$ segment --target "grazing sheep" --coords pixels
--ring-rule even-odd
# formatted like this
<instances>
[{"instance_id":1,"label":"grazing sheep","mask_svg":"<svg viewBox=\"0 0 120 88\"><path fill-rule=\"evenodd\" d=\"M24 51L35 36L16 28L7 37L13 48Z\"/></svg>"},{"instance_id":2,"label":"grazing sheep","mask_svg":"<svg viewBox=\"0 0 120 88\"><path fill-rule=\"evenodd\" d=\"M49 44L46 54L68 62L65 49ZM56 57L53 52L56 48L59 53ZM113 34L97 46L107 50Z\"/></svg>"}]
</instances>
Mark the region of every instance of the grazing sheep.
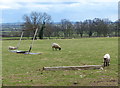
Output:
<instances>
[{"instance_id":1,"label":"grazing sheep","mask_svg":"<svg viewBox=\"0 0 120 88\"><path fill-rule=\"evenodd\" d=\"M52 46L53 51L54 49L57 50L57 49L61 50L60 44L59 46L57 43L53 43Z\"/></svg>"},{"instance_id":2,"label":"grazing sheep","mask_svg":"<svg viewBox=\"0 0 120 88\"><path fill-rule=\"evenodd\" d=\"M13 50L17 49L17 47L9 46L9 50Z\"/></svg>"},{"instance_id":3,"label":"grazing sheep","mask_svg":"<svg viewBox=\"0 0 120 88\"><path fill-rule=\"evenodd\" d=\"M110 64L110 55L109 54L105 54L104 57L104 67L107 66L111 65Z\"/></svg>"}]
</instances>

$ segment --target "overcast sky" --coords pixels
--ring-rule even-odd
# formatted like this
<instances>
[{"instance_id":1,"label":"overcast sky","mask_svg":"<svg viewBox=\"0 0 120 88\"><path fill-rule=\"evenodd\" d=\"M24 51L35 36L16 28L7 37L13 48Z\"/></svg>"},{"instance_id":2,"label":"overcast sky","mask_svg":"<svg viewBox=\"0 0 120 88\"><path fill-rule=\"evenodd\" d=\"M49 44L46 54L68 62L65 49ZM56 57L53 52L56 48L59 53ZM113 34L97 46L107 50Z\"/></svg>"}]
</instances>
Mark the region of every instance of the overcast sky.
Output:
<instances>
[{"instance_id":1,"label":"overcast sky","mask_svg":"<svg viewBox=\"0 0 120 88\"><path fill-rule=\"evenodd\" d=\"M102 18L100 19L107 18L113 21L114 21L118 19L118 0L0 0L0 9L2 12L2 17L0 18L0 22L5 23L22 22L23 22L23 18L22 18L24 14L28 14L33 11L40 12L45 12L52 16L52 21L57 22L61 21L61 19L67 19L71 21L83 21L87 19Z\"/></svg>"}]
</instances>

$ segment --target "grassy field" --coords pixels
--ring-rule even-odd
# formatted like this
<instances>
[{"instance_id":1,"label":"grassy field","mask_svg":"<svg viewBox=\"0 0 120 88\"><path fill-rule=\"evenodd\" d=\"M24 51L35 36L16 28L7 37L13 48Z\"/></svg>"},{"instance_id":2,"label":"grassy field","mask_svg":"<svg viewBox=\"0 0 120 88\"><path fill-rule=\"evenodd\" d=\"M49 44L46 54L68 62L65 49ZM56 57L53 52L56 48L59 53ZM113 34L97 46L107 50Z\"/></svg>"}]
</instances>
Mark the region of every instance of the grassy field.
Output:
<instances>
[{"instance_id":1,"label":"grassy field","mask_svg":"<svg viewBox=\"0 0 120 88\"><path fill-rule=\"evenodd\" d=\"M18 41L19 40L3 40L2 43L2 64L3 70L2 68L3 78L3 85L6 86L117 86L118 84L118 38L83 38L79 39L63 39L39 40L35 40L32 52L40 52L43 54L41 55L26 55L13 53L8 51L8 46L13 45L11 46L16 46ZM105 53L109 53L111 56L111 63L109 67L105 67L104 70L76 70L56 71L42 71L43 66L44 67L59 66L72 66L93 65L99 65L103 64L103 57ZM21 50L28 50L31 42L30 40L23 40L19 48ZM54 41L55 42L61 45L62 49L61 51L52 51L51 46L51 45Z\"/></svg>"}]
</instances>

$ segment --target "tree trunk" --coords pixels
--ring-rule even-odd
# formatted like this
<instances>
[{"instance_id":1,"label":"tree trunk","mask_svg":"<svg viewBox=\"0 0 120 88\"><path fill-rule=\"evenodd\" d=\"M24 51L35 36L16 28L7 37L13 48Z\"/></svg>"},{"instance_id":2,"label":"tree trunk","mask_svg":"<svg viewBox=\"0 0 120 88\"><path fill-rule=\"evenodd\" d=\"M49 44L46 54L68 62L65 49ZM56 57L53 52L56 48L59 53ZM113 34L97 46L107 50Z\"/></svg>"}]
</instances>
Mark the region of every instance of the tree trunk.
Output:
<instances>
[{"instance_id":1,"label":"tree trunk","mask_svg":"<svg viewBox=\"0 0 120 88\"><path fill-rule=\"evenodd\" d=\"M90 30L89 35L90 38L92 36L92 32Z\"/></svg>"},{"instance_id":2,"label":"tree trunk","mask_svg":"<svg viewBox=\"0 0 120 88\"><path fill-rule=\"evenodd\" d=\"M43 28L41 28L41 30L39 32L39 39L43 39Z\"/></svg>"},{"instance_id":3,"label":"tree trunk","mask_svg":"<svg viewBox=\"0 0 120 88\"><path fill-rule=\"evenodd\" d=\"M81 39L83 37L83 33L80 33Z\"/></svg>"},{"instance_id":4,"label":"tree trunk","mask_svg":"<svg viewBox=\"0 0 120 88\"><path fill-rule=\"evenodd\" d=\"M43 31L45 27L45 23L44 21L40 31L39 32L39 39L43 39Z\"/></svg>"}]
</instances>

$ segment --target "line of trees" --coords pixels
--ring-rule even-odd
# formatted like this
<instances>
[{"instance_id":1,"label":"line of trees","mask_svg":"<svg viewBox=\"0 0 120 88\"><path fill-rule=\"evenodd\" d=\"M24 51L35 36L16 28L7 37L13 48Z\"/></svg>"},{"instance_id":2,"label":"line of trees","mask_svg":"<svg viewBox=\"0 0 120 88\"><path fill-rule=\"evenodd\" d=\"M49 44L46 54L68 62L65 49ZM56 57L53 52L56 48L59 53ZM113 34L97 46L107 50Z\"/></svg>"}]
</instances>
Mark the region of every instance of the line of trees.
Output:
<instances>
[{"instance_id":1,"label":"line of trees","mask_svg":"<svg viewBox=\"0 0 120 88\"><path fill-rule=\"evenodd\" d=\"M24 22L24 24L23 24L25 31L26 29L29 37L31 30L32 31L34 35L35 31L35 29L38 28L39 30L38 34L39 38L39 39L43 39L43 36L47 37L51 38L49 37L68 38L72 38L81 37L81 38L85 36L92 37L94 36L99 37L104 36L102 37L113 36L120 36L119 29L120 25L118 20L114 22L110 21L109 19L105 19L95 18L92 20L89 19L89 20L82 21L72 22L71 21L66 19L62 19L59 23L55 23L51 21L51 16L46 13L33 12L32 11L30 15L25 15L23 16Z\"/></svg>"}]
</instances>

